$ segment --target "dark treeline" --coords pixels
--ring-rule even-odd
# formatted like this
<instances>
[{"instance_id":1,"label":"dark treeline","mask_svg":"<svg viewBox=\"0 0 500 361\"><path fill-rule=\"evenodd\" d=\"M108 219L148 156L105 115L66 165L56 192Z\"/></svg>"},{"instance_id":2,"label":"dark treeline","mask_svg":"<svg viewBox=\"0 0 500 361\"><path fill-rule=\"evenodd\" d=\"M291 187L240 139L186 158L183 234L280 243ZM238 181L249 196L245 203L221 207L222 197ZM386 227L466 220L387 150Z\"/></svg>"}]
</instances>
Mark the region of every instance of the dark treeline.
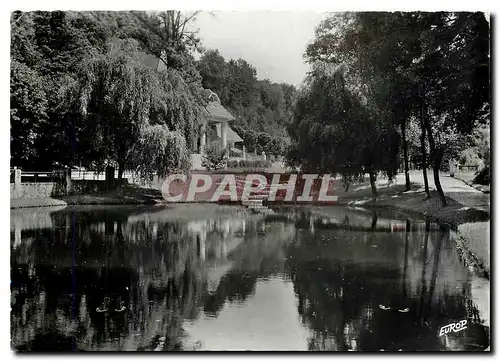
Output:
<instances>
[{"instance_id":1,"label":"dark treeline","mask_svg":"<svg viewBox=\"0 0 500 361\"><path fill-rule=\"evenodd\" d=\"M116 166L121 174L124 170L135 170L145 177L189 168L189 153L196 150L197 138L204 121L202 110L207 101L204 86L220 94L223 104L240 116L237 123L242 136L253 150L257 144L274 144L278 150L272 153L283 153L282 140L275 135L284 136L285 125L289 118L294 88L285 84L276 86L268 81L257 81L254 68L243 60L230 61L227 65L232 83L223 71L220 76L225 78L223 87L210 83L202 65L211 56L209 51L197 65L193 54L203 52L198 32L191 30L197 13L182 13L178 11L152 12L15 12L11 15L11 165L33 170L45 170L69 166L81 166L97 170L109 165ZM148 63L146 54L155 55L161 64L155 68ZM274 142L267 141L274 136Z\"/></svg>"},{"instance_id":2,"label":"dark treeline","mask_svg":"<svg viewBox=\"0 0 500 361\"><path fill-rule=\"evenodd\" d=\"M300 89L290 130L292 147L289 154L290 163L312 171L328 172L341 175L347 184L368 173L375 198L377 194L375 183L377 174L381 172L392 178L397 172L400 155L403 155L407 190L410 190L409 167L409 152L417 147L420 151L419 162L427 179L426 168L432 167L434 180L443 205L446 201L439 179L439 172L445 159L458 157L460 152L472 145L481 148L481 156L489 165L489 145L481 146L483 130L489 126L490 110L490 80L489 25L484 13L408 12L379 13L338 13L328 16L316 29L314 40L308 45L304 56L311 68L306 84Z\"/></svg>"},{"instance_id":3,"label":"dark treeline","mask_svg":"<svg viewBox=\"0 0 500 361\"><path fill-rule=\"evenodd\" d=\"M228 108L237 118L234 123L234 128L244 140L245 144L250 151L265 152L273 154L282 154L285 150L288 143L287 129L291 118L296 90L294 86L284 83L274 83L267 79L258 81L256 69L250 64L242 59L226 61L217 50L208 50L201 58L197 65L201 75L203 86L212 90L219 94L222 104Z\"/></svg>"},{"instance_id":4,"label":"dark treeline","mask_svg":"<svg viewBox=\"0 0 500 361\"><path fill-rule=\"evenodd\" d=\"M14 12L11 16L11 166L45 170L62 166L82 166L92 169L102 169L107 165L137 171L144 177L188 169L189 153L195 151L200 130L205 120L202 114L208 88L216 92L225 106L236 116L233 126L243 139L248 150L273 154L286 154L291 166L300 166L304 171L325 172L342 175L346 186L368 173L375 197L377 175L383 173L392 179L403 164L406 175L406 187L410 190L409 167L417 163L427 180L427 168L431 168L442 203L446 202L439 180L439 171L449 159L458 159L463 163L477 162L489 169L490 76L489 24L483 13L339 13L330 15L320 23L303 56L312 68L299 91L290 85L257 79L255 68L243 59L226 60L215 50L206 51L197 62L192 54L203 52L197 32L190 30L196 14L167 11L155 13L131 12ZM159 71L145 64L144 53L154 54L166 70Z\"/></svg>"}]
</instances>

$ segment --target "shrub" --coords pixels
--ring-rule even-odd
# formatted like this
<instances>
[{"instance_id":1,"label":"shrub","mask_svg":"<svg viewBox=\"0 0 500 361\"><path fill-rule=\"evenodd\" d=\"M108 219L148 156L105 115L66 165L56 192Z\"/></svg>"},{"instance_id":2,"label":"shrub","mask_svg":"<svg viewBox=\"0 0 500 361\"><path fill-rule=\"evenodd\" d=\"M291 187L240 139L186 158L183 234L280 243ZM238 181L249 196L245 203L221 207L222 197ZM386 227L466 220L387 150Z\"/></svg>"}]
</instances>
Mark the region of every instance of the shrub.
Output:
<instances>
[{"instance_id":1,"label":"shrub","mask_svg":"<svg viewBox=\"0 0 500 361\"><path fill-rule=\"evenodd\" d=\"M271 166L273 163L269 160L263 161L265 160L228 160L227 163L227 168L267 168Z\"/></svg>"},{"instance_id":2,"label":"shrub","mask_svg":"<svg viewBox=\"0 0 500 361\"><path fill-rule=\"evenodd\" d=\"M467 148L462 151L459 155L459 161L461 165L472 166L476 166L479 168L483 168L484 166L484 162L481 158L478 152L478 148Z\"/></svg>"},{"instance_id":3,"label":"shrub","mask_svg":"<svg viewBox=\"0 0 500 361\"><path fill-rule=\"evenodd\" d=\"M490 177L490 168L491 167L487 166L483 168L483 169L476 173L476 175L473 181L474 183L484 185L490 185L491 180Z\"/></svg>"},{"instance_id":4,"label":"shrub","mask_svg":"<svg viewBox=\"0 0 500 361\"><path fill-rule=\"evenodd\" d=\"M173 172L183 172L189 170L191 162L187 145L183 134L176 131L170 131L166 125L153 125L145 127L141 130L140 138L133 148L134 155L133 158L135 164L132 165L139 174L142 179L151 181L155 175L163 177Z\"/></svg>"},{"instance_id":5,"label":"shrub","mask_svg":"<svg viewBox=\"0 0 500 361\"><path fill-rule=\"evenodd\" d=\"M213 146L206 148L202 157L202 165L208 170L217 170L225 168L227 164L228 160L228 154L226 149L223 149Z\"/></svg>"},{"instance_id":6,"label":"shrub","mask_svg":"<svg viewBox=\"0 0 500 361\"><path fill-rule=\"evenodd\" d=\"M230 168L238 168L240 163L240 161L236 160L229 160L227 163L227 167Z\"/></svg>"}]
</instances>

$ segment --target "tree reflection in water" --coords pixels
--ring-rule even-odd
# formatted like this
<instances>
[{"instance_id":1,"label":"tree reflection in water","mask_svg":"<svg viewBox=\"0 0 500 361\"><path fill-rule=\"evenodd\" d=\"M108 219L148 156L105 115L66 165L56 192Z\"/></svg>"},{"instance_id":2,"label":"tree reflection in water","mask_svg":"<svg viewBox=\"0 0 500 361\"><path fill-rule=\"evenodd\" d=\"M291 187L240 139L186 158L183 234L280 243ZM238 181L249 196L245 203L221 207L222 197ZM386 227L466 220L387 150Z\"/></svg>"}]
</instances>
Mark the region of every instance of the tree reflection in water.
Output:
<instances>
[{"instance_id":1,"label":"tree reflection in water","mask_svg":"<svg viewBox=\"0 0 500 361\"><path fill-rule=\"evenodd\" d=\"M342 220L343 228L336 226L337 232L330 232L331 226L325 226L319 219L314 226L315 233L300 232L299 246L290 249L286 267L291 276L298 299L298 307L302 320L312 331L309 343L309 350L362 351L395 350L434 350L447 349L442 338L436 337L440 327L456 320L471 319L470 305L465 305L466 295L471 293L466 268L458 266L460 261L450 240L449 231L436 229L431 232L429 223L414 224L406 222L406 233L376 233L377 217L375 213L371 223L365 222L370 229L367 237L362 237L362 233L353 233L352 229L360 228L346 216ZM488 342L487 331L475 324L460 337L480 338ZM391 307L391 310L382 310L379 305ZM415 319L421 320L416 326ZM469 347L482 347L477 344ZM352 253L354 244L356 252ZM425 231L421 230L423 224Z\"/></svg>"},{"instance_id":2,"label":"tree reflection in water","mask_svg":"<svg viewBox=\"0 0 500 361\"><path fill-rule=\"evenodd\" d=\"M12 229L11 278L11 336L13 346L20 351L50 351L119 350L172 351L196 349L200 346L189 341L184 328L186 322L195 323L203 316L217 319L227 304L237 303L243 306L252 302L258 283L277 276L284 282L292 282L301 321L309 330L309 350L427 350L473 348L452 337L437 338L438 329L452 320L469 319L471 324L462 337L488 342L488 330L480 326L477 310L470 300L470 284L467 269L462 266L446 231L421 221L395 220L377 213L348 211L338 207L301 210L297 208L280 209L275 216L237 214L232 211L208 212L206 217L181 217L175 209L111 208L72 209L54 212L33 227L17 221ZM392 311L380 310L379 305L395 307ZM408 313L399 312L398 309L410 308Z\"/></svg>"},{"instance_id":3,"label":"tree reflection in water","mask_svg":"<svg viewBox=\"0 0 500 361\"><path fill-rule=\"evenodd\" d=\"M163 344L162 350L182 350L182 323L184 318L197 318L205 289L197 244L192 242L185 222L150 222L146 220L128 223L126 212L87 212L59 212L53 215L53 229L22 231L23 236L34 239L33 243L25 243L12 252L12 343L19 350L43 350L48 332L59 335L61 342L55 341L46 349L59 350L107 350L111 349L152 350ZM76 237L75 256L72 247ZM77 219L72 225L71 216Z\"/></svg>"}]
</instances>

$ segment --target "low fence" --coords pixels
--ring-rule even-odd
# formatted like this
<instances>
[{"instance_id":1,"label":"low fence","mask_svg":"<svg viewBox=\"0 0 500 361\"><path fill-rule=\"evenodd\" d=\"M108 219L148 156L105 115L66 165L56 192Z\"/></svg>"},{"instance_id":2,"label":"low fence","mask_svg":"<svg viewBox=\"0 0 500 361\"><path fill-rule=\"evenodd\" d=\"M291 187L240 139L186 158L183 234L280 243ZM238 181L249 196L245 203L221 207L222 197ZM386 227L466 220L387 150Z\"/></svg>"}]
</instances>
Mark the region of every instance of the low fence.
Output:
<instances>
[{"instance_id":1,"label":"low fence","mask_svg":"<svg viewBox=\"0 0 500 361\"><path fill-rule=\"evenodd\" d=\"M272 154L267 154L263 152L262 154L259 154L255 152L245 152L244 156L240 154L230 154L229 160L237 160L242 161L240 160L249 161L269 161L273 162L278 161L282 161L284 156L280 156Z\"/></svg>"},{"instance_id":2,"label":"low fence","mask_svg":"<svg viewBox=\"0 0 500 361\"><path fill-rule=\"evenodd\" d=\"M449 164L449 168L450 174L453 178L454 177L456 173L469 173L473 174L479 170L479 166L477 165L462 165L455 163L457 162L450 161Z\"/></svg>"},{"instance_id":3,"label":"low fence","mask_svg":"<svg viewBox=\"0 0 500 361\"><path fill-rule=\"evenodd\" d=\"M251 153L252 152L247 152L246 151L244 159L243 157L238 157L239 159L249 161L264 161L268 158L265 153L261 154L259 154L255 152Z\"/></svg>"},{"instance_id":4,"label":"low fence","mask_svg":"<svg viewBox=\"0 0 500 361\"><path fill-rule=\"evenodd\" d=\"M112 171L108 176L114 173L113 185L111 186L106 180L106 172L100 172L77 170L62 170L41 172L39 171L27 171L16 168L10 169L10 199L28 199L54 197L58 197L67 195L88 194L94 194L110 190L117 185L117 181L118 171ZM273 164L269 159L279 159L279 157L271 156L266 159L265 155L258 155L254 153L248 153L246 159L231 158L228 162L227 167L224 171L237 172L261 172L268 171ZM144 187L161 188L161 181L157 176L152 183L145 183L136 175L132 172L124 172L121 181L122 184L134 184ZM200 167L191 169L193 171L205 169L201 165L201 155L195 155L199 157Z\"/></svg>"},{"instance_id":5,"label":"low fence","mask_svg":"<svg viewBox=\"0 0 500 361\"><path fill-rule=\"evenodd\" d=\"M460 165L457 167L459 172L475 172L480 168L476 165Z\"/></svg>"},{"instance_id":6,"label":"low fence","mask_svg":"<svg viewBox=\"0 0 500 361\"><path fill-rule=\"evenodd\" d=\"M23 171L20 169L15 168L11 169L10 186L10 199L28 199L39 198L56 197L73 194L87 194L98 193L109 189L109 185L105 180L105 174L94 172L58 171L46 172L35 172ZM132 176L129 172L121 182L127 184ZM112 182L116 185L117 179Z\"/></svg>"},{"instance_id":7,"label":"low fence","mask_svg":"<svg viewBox=\"0 0 500 361\"><path fill-rule=\"evenodd\" d=\"M65 173L60 171L38 172L27 172L17 168L13 168L10 172L10 195L11 199L22 199L43 198L50 197L65 191Z\"/></svg>"},{"instance_id":8,"label":"low fence","mask_svg":"<svg viewBox=\"0 0 500 361\"><path fill-rule=\"evenodd\" d=\"M14 184L10 184L10 199L25 199L42 198L51 197L55 192L56 187L55 183L21 183L18 185Z\"/></svg>"},{"instance_id":9,"label":"low fence","mask_svg":"<svg viewBox=\"0 0 500 361\"><path fill-rule=\"evenodd\" d=\"M261 168L266 168L271 167L272 163L271 161L263 160L250 160L232 159L230 158L227 163L227 169L231 169L240 168L244 169Z\"/></svg>"},{"instance_id":10,"label":"low fence","mask_svg":"<svg viewBox=\"0 0 500 361\"><path fill-rule=\"evenodd\" d=\"M105 172L86 171L78 170L71 170L71 179L74 180L100 181L105 181L106 177ZM127 171L122 174L122 178L131 180L136 178L132 172ZM114 172L114 178L118 178L118 172L116 169Z\"/></svg>"},{"instance_id":11,"label":"low fence","mask_svg":"<svg viewBox=\"0 0 500 361\"><path fill-rule=\"evenodd\" d=\"M17 168L10 169L10 183L16 183L16 177L18 177L18 181L22 183L52 183L60 181L64 176L64 171L49 171L45 172L33 171L23 171Z\"/></svg>"}]
</instances>

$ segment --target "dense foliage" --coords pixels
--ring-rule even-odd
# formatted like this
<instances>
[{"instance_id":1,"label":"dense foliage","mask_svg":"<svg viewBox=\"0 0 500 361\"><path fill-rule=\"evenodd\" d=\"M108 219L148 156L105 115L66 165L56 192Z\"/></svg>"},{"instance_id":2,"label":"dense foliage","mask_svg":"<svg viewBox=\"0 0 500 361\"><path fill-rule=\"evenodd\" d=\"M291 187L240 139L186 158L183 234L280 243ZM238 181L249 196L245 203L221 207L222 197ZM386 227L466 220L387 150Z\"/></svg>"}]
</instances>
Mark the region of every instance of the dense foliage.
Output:
<instances>
[{"instance_id":1,"label":"dense foliage","mask_svg":"<svg viewBox=\"0 0 500 361\"><path fill-rule=\"evenodd\" d=\"M286 130L290 121L296 92L295 87L285 83L278 84L267 80L257 80L256 69L250 64L242 59L226 61L217 50L208 50L203 55L197 65L202 77L203 87L210 89L218 94L223 105L238 118L234 121L234 128L243 139L248 150L260 152L264 151L268 154L284 154L286 146L288 142Z\"/></svg>"},{"instance_id":2,"label":"dense foliage","mask_svg":"<svg viewBox=\"0 0 500 361\"><path fill-rule=\"evenodd\" d=\"M306 48L305 59L311 66L307 79L299 90L291 85L257 79L256 69L243 59L224 59L217 50L207 50L197 62L193 54L203 50L197 32L187 29L198 13L163 12L18 12L11 13L11 165L35 170L79 166L96 169L111 165L120 170L136 170L145 178L187 168L189 164L189 153L196 149L199 132L205 120L201 113L206 102L204 88L216 92L224 106L237 117L232 126L243 139L248 151L273 155L288 155L288 162L305 170L338 174L343 177L346 185L368 172L374 194L376 177L381 172L392 178L402 165L408 172L410 161L422 167L427 181L426 165L431 165L436 186L442 201L446 203L439 179L439 171L449 158L489 168L490 71L489 24L483 13L434 12L352 13L332 14L318 25L313 41ZM144 54L153 54L159 61L157 68L146 64ZM406 171L406 186L410 187L409 175Z\"/></svg>"},{"instance_id":3,"label":"dense foliage","mask_svg":"<svg viewBox=\"0 0 500 361\"><path fill-rule=\"evenodd\" d=\"M380 13L352 13L332 14L317 27L314 41L306 48L305 59L313 65L310 73L311 83L305 91L312 95L311 102L317 105L304 113L299 101L294 113L296 125L308 119L313 124L300 130L309 133L310 141L328 142L336 144L353 144L344 156L324 154L335 164L338 159L346 159L354 153L357 165L348 173L355 175L360 171L360 164L366 163L363 150L365 146L362 141L352 143L352 134L336 130L335 140L328 127L318 131L314 124L322 125L323 120L313 115L321 111L330 114L340 123L353 116L355 102L321 102L322 94L314 95L314 84L324 78L324 68L337 69L328 77L339 79L346 88L367 110L364 116L376 118L379 125L361 130L358 119L349 127L357 127L357 133L363 138L383 140L375 146L367 149L376 149L387 156L379 157L374 153L375 170L391 170L398 154L394 151L394 132L398 132L401 140L406 167L408 171L408 128L412 119L416 119L421 128L421 150L423 156L429 151L435 182L443 204L446 204L438 176L444 158L457 156L467 137L476 128L487 121L490 111L489 74L489 25L483 13L452 13L446 12ZM316 155L306 147L293 150L292 159L307 166ZM329 171L328 161L322 161L321 167ZM331 96L345 98L346 92ZM411 182L407 173L407 189ZM370 172L366 167L361 172ZM292 143L298 138L298 131Z\"/></svg>"},{"instance_id":4,"label":"dense foliage","mask_svg":"<svg viewBox=\"0 0 500 361\"><path fill-rule=\"evenodd\" d=\"M301 92L296 104L293 122L290 127L290 132L292 139L292 146L288 155L289 162L295 166L301 166L303 171L336 174L341 175L348 186L350 182L369 172L372 178L380 171L386 172L391 179L397 171L397 159L399 147L399 136L393 127L384 123L372 111L369 104L363 101L355 91L345 86L345 80L341 71L325 68L315 69L315 73Z\"/></svg>"},{"instance_id":5,"label":"dense foliage","mask_svg":"<svg viewBox=\"0 0 500 361\"><path fill-rule=\"evenodd\" d=\"M255 69L243 59L226 61L215 51L207 51L198 63L193 54L203 50L197 33L190 26L198 13L182 13L178 11L152 12L17 12L11 14L11 165L36 170L78 166L99 170L109 165L119 168L119 175L125 170L137 171L145 178L179 169L186 169L189 165L189 152L196 150L199 133L205 120L201 113L206 101L203 89L208 88L218 93L226 107L237 116L235 128L245 141L249 151L283 154L287 143L285 128L290 115L295 90L293 86L257 80ZM155 69L143 59L146 54L153 54L160 62Z\"/></svg>"},{"instance_id":6,"label":"dense foliage","mask_svg":"<svg viewBox=\"0 0 500 361\"><path fill-rule=\"evenodd\" d=\"M201 78L196 70L190 47L198 41L195 32L186 37L182 27L193 17L170 11L165 13L77 12L14 12L11 17L12 37L11 98L11 164L30 169L48 169L60 166L82 166L97 170L109 165L117 167L120 175L127 169L137 171L148 179L154 174L163 175L172 170L185 169L189 166L189 151L194 148L204 119L200 114L205 102L202 96ZM144 63L145 53L155 54L167 66L161 71Z\"/></svg>"},{"instance_id":7,"label":"dense foliage","mask_svg":"<svg viewBox=\"0 0 500 361\"><path fill-rule=\"evenodd\" d=\"M227 150L214 146L208 146L205 150L202 156L202 165L208 170L217 170L225 168L228 162L228 154Z\"/></svg>"}]
</instances>

